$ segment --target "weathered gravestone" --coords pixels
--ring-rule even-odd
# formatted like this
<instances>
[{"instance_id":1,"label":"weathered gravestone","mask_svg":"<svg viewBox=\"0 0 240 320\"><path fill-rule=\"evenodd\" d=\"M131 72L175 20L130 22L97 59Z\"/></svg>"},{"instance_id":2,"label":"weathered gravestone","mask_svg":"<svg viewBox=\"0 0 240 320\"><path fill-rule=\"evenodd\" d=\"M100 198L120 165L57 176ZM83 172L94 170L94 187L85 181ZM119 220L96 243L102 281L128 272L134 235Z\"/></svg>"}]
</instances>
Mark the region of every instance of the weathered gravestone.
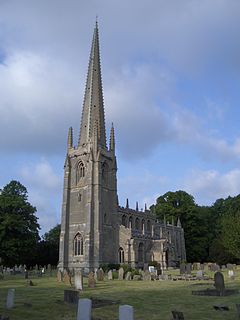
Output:
<instances>
[{"instance_id":1,"label":"weathered gravestone","mask_svg":"<svg viewBox=\"0 0 240 320\"><path fill-rule=\"evenodd\" d=\"M198 270L196 274L196 276L197 280L202 280L203 278L203 270Z\"/></svg>"},{"instance_id":2,"label":"weathered gravestone","mask_svg":"<svg viewBox=\"0 0 240 320\"><path fill-rule=\"evenodd\" d=\"M79 270L75 272L74 277L74 285L76 290L83 290L83 276L81 270Z\"/></svg>"},{"instance_id":3,"label":"weathered gravestone","mask_svg":"<svg viewBox=\"0 0 240 320\"><path fill-rule=\"evenodd\" d=\"M133 278L134 281L138 281L142 279L142 276L140 275L134 275Z\"/></svg>"},{"instance_id":4,"label":"weathered gravestone","mask_svg":"<svg viewBox=\"0 0 240 320\"><path fill-rule=\"evenodd\" d=\"M109 270L108 273L108 280L113 280L113 275L112 270Z\"/></svg>"},{"instance_id":5,"label":"weathered gravestone","mask_svg":"<svg viewBox=\"0 0 240 320\"><path fill-rule=\"evenodd\" d=\"M192 264L190 263L189 262L186 266L186 272L187 274L191 274L192 268Z\"/></svg>"},{"instance_id":6,"label":"weathered gravestone","mask_svg":"<svg viewBox=\"0 0 240 320\"><path fill-rule=\"evenodd\" d=\"M233 270L233 264L228 263L227 265L226 265L228 270Z\"/></svg>"},{"instance_id":7,"label":"weathered gravestone","mask_svg":"<svg viewBox=\"0 0 240 320\"><path fill-rule=\"evenodd\" d=\"M219 293L220 296L224 295L225 287L223 274L221 272L217 271L214 275L214 285L216 289Z\"/></svg>"},{"instance_id":8,"label":"weathered gravestone","mask_svg":"<svg viewBox=\"0 0 240 320\"><path fill-rule=\"evenodd\" d=\"M180 266L180 273L181 275L186 273L186 264L185 263L181 263Z\"/></svg>"},{"instance_id":9,"label":"weathered gravestone","mask_svg":"<svg viewBox=\"0 0 240 320\"><path fill-rule=\"evenodd\" d=\"M95 281L94 273L92 272L90 272L88 276L88 287L90 288L94 288L96 284L96 279Z\"/></svg>"},{"instance_id":10,"label":"weathered gravestone","mask_svg":"<svg viewBox=\"0 0 240 320\"><path fill-rule=\"evenodd\" d=\"M15 289L8 289L7 297L6 306L7 309L12 309L14 307L14 303Z\"/></svg>"},{"instance_id":11,"label":"weathered gravestone","mask_svg":"<svg viewBox=\"0 0 240 320\"><path fill-rule=\"evenodd\" d=\"M143 280L146 281L151 281L151 273L149 271L145 271L143 275Z\"/></svg>"},{"instance_id":12,"label":"weathered gravestone","mask_svg":"<svg viewBox=\"0 0 240 320\"><path fill-rule=\"evenodd\" d=\"M97 270L97 281L103 281L104 279L104 272L102 268L101 268Z\"/></svg>"},{"instance_id":13,"label":"weathered gravestone","mask_svg":"<svg viewBox=\"0 0 240 320\"><path fill-rule=\"evenodd\" d=\"M63 281L66 285L70 285L71 286L72 285L71 281L71 277L67 270L64 270L63 277Z\"/></svg>"},{"instance_id":14,"label":"weathered gravestone","mask_svg":"<svg viewBox=\"0 0 240 320\"><path fill-rule=\"evenodd\" d=\"M228 277L232 280L234 280L235 276L234 271L232 270L228 270Z\"/></svg>"},{"instance_id":15,"label":"weathered gravestone","mask_svg":"<svg viewBox=\"0 0 240 320\"><path fill-rule=\"evenodd\" d=\"M118 278L119 280L123 280L124 276L124 269L121 267L118 272Z\"/></svg>"},{"instance_id":16,"label":"weathered gravestone","mask_svg":"<svg viewBox=\"0 0 240 320\"><path fill-rule=\"evenodd\" d=\"M128 271L125 277L126 278L124 279L128 281L132 279L131 273L132 272Z\"/></svg>"},{"instance_id":17,"label":"weathered gravestone","mask_svg":"<svg viewBox=\"0 0 240 320\"><path fill-rule=\"evenodd\" d=\"M70 303L73 304L77 304L79 299L79 291L75 290L64 290L64 302Z\"/></svg>"}]
</instances>

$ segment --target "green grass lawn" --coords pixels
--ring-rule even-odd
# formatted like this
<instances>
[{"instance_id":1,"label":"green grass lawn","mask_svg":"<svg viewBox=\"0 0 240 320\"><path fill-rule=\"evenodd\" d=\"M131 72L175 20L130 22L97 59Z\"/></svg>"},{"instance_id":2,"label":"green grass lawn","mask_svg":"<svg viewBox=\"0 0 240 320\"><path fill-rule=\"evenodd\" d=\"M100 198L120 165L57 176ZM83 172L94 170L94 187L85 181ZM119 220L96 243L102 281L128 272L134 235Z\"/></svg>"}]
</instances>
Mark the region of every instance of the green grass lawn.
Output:
<instances>
[{"instance_id":1,"label":"green grass lawn","mask_svg":"<svg viewBox=\"0 0 240 320\"><path fill-rule=\"evenodd\" d=\"M191 320L238 319L235 304L240 302L240 294L224 297L195 296L191 294L192 290L201 290L212 286L207 284L212 281L153 281L149 282L143 281L120 281L118 280L99 282L94 289L87 288L87 279L84 279L85 283L84 291L80 293L81 297L87 298L91 297L99 299L111 299L120 303L93 309L93 319L118 319L118 308L119 304L128 304L133 306L136 320L146 319L159 320L167 320L171 319L171 310L175 309L183 312L187 320ZM76 319L76 307L63 303L63 291L68 287L61 283L57 283L56 277L31 278L35 286L27 286L27 280L23 279L19 276L10 276L0 281L0 315L9 315L11 320L34 319L45 320ZM8 288L15 288L15 307L11 310L5 310L6 297ZM235 280L228 280L225 273L226 285L227 288L231 288L240 289L240 269L239 274ZM230 307L230 311L217 311L213 309L213 304L225 304Z\"/></svg>"}]
</instances>

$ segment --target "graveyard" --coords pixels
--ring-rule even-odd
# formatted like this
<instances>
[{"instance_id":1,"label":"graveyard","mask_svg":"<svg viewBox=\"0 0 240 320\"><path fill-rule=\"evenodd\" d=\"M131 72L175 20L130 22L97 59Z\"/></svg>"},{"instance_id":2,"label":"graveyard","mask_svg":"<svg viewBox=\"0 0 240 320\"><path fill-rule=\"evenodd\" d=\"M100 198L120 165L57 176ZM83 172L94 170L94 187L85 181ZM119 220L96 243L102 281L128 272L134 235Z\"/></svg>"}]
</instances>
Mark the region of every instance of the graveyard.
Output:
<instances>
[{"instance_id":1,"label":"graveyard","mask_svg":"<svg viewBox=\"0 0 240 320\"><path fill-rule=\"evenodd\" d=\"M130 280L126 280L126 273L124 278L116 279L116 273L112 280L106 272L102 278L95 278L93 286L89 287L89 279L85 275L83 278L83 290L79 290L79 298L90 298L92 301L92 313L93 319L118 319L118 314L119 306L128 304L134 308L134 319L152 319L167 320L172 319L172 315L171 311L176 310L184 313L184 319L238 319L236 306L240 301L239 287L240 283L240 267L236 266L234 270L234 278L226 267L221 270L225 283L223 286L228 289L237 290L235 294L224 296L204 296L191 294L195 290L213 289L215 271L204 271L204 277L199 278L199 271L195 270L191 270L190 274L181 274L179 269L172 269L164 272L165 277L140 277L132 276ZM68 302L64 302L64 290L75 290L74 285L67 284L62 281L58 282L56 269L46 273L41 276L30 272L27 280L23 274L9 275L5 275L0 281L0 311L1 319L17 320L24 319L77 319L77 304L73 304ZM6 302L8 289L15 289L14 300L14 304L12 308L6 310ZM221 306L226 306L228 310L221 309Z\"/></svg>"}]
</instances>

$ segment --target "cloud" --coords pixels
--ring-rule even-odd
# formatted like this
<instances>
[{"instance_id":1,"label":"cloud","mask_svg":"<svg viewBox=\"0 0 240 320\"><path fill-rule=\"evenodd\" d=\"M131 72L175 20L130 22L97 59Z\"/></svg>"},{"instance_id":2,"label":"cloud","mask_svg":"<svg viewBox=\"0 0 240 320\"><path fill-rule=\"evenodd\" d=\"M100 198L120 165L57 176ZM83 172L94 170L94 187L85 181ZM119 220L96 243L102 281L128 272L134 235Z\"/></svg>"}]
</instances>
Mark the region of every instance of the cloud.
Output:
<instances>
[{"instance_id":1,"label":"cloud","mask_svg":"<svg viewBox=\"0 0 240 320\"><path fill-rule=\"evenodd\" d=\"M235 196L239 194L240 186L240 169L234 169L224 173L221 173L216 170L208 170L204 171L200 170L192 170L192 171L185 180L184 187L187 192L194 195L198 203L207 205L211 204L220 198L225 198L229 196Z\"/></svg>"},{"instance_id":2,"label":"cloud","mask_svg":"<svg viewBox=\"0 0 240 320\"><path fill-rule=\"evenodd\" d=\"M47 231L58 223L60 223L60 205L62 190L62 178L54 170L51 164L45 159L41 159L38 163L29 163L25 165L19 169L19 175L20 179L24 185L26 185L29 191L29 200L32 205L36 206L37 210L37 215L42 229L41 234Z\"/></svg>"}]
</instances>

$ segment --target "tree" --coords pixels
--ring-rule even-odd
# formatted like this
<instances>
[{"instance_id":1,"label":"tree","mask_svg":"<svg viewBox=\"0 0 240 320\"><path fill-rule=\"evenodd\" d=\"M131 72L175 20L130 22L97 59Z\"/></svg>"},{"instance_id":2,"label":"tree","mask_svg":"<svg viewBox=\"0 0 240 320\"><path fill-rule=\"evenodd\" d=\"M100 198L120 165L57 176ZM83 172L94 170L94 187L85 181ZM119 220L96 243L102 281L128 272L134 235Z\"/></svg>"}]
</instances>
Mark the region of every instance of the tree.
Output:
<instances>
[{"instance_id":1,"label":"tree","mask_svg":"<svg viewBox=\"0 0 240 320\"><path fill-rule=\"evenodd\" d=\"M4 265L12 266L16 264L32 264L36 253L36 249L39 238L38 232L40 228L35 215L36 209L27 201L28 197L27 189L19 182L13 180L3 188L2 192L0 195L0 256Z\"/></svg>"},{"instance_id":2,"label":"tree","mask_svg":"<svg viewBox=\"0 0 240 320\"><path fill-rule=\"evenodd\" d=\"M39 242L38 247L38 256L37 263L43 266L46 265L50 264L56 266L58 262L59 256L59 240L60 236L61 226L62 225L58 224L43 235L43 239Z\"/></svg>"},{"instance_id":3,"label":"tree","mask_svg":"<svg viewBox=\"0 0 240 320\"><path fill-rule=\"evenodd\" d=\"M193 196L184 191L180 190L175 192L168 192L158 198L156 202L156 205L151 207L151 208L161 220L165 219L171 222L173 218L176 224L177 218L179 218L184 229L187 259L189 262L200 261L206 261L209 251L209 238L212 230L209 230L207 221L210 219L210 212L208 207L201 207L196 204Z\"/></svg>"}]
</instances>

